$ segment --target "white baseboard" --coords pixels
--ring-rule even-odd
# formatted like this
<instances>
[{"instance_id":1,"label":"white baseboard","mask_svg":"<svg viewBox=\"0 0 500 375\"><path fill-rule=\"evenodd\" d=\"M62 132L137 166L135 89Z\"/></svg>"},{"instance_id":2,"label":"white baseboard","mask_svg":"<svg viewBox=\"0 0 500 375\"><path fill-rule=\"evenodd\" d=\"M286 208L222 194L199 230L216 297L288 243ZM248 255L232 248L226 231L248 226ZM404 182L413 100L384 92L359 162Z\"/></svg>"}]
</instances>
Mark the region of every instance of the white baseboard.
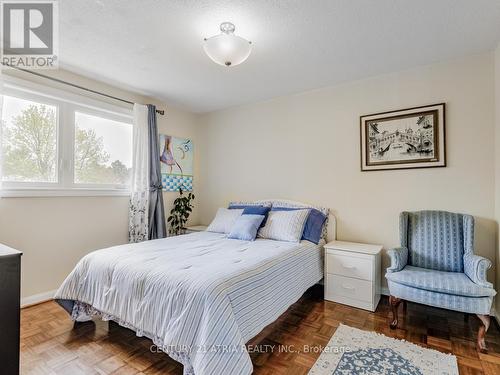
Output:
<instances>
[{"instance_id":1,"label":"white baseboard","mask_svg":"<svg viewBox=\"0 0 500 375\"><path fill-rule=\"evenodd\" d=\"M25 297L21 299L21 308L27 307L40 303L48 301L53 299L56 292L56 290L52 290L47 292L36 294L31 296Z\"/></svg>"}]
</instances>

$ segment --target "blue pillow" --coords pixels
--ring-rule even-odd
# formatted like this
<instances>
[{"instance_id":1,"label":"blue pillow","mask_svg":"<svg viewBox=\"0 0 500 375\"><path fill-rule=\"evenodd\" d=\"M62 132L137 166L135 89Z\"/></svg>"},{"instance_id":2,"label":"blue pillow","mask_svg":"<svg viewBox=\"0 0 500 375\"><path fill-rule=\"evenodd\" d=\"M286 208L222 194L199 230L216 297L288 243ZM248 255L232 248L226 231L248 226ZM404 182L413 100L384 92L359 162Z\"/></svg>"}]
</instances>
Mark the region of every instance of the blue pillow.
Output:
<instances>
[{"instance_id":1,"label":"blue pillow","mask_svg":"<svg viewBox=\"0 0 500 375\"><path fill-rule=\"evenodd\" d=\"M249 204L229 204L228 209L244 209L248 207L264 207L263 205L257 204L253 205Z\"/></svg>"},{"instance_id":2,"label":"blue pillow","mask_svg":"<svg viewBox=\"0 0 500 375\"><path fill-rule=\"evenodd\" d=\"M254 241L256 237L259 228L261 224L264 219L264 215L256 215L248 214L239 216L234 224L228 237L230 239L235 239L247 241Z\"/></svg>"},{"instance_id":3,"label":"blue pillow","mask_svg":"<svg viewBox=\"0 0 500 375\"><path fill-rule=\"evenodd\" d=\"M242 215L260 215L264 216L264 218L260 226L261 227L265 226L267 219L268 214L271 209L271 207L261 206L248 206L244 208Z\"/></svg>"},{"instance_id":4,"label":"blue pillow","mask_svg":"<svg viewBox=\"0 0 500 375\"><path fill-rule=\"evenodd\" d=\"M266 226L265 225L267 221L267 216L271 208L270 206L266 206L258 204L257 205L235 204L230 204L227 209L242 209L244 210L242 214L243 215L253 214L260 215L264 215L264 219L260 227Z\"/></svg>"},{"instance_id":5,"label":"blue pillow","mask_svg":"<svg viewBox=\"0 0 500 375\"><path fill-rule=\"evenodd\" d=\"M306 221L301 239L310 241L316 244L318 244L321 239L322 229L327 217L323 213L318 210L311 208L309 215ZM281 211L298 210L303 208L277 207L273 207L271 211Z\"/></svg>"}]
</instances>

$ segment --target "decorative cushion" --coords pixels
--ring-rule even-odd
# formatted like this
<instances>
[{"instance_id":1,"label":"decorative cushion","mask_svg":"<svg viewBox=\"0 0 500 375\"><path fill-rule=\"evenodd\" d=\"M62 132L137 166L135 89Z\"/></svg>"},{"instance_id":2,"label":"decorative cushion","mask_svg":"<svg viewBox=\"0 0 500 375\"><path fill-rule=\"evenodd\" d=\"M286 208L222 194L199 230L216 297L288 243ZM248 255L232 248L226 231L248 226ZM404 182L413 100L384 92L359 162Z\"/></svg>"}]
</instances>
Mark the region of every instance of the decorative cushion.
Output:
<instances>
[{"instance_id":1,"label":"decorative cushion","mask_svg":"<svg viewBox=\"0 0 500 375\"><path fill-rule=\"evenodd\" d=\"M318 244L322 237L322 232L323 226L327 218L328 217L318 210L311 207L310 212L305 224L301 239L310 241L316 244ZM300 208L280 207L273 207L271 211L284 211L297 210Z\"/></svg>"},{"instance_id":2,"label":"decorative cushion","mask_svg":"<svg viewBox=\"0 0 500 375\"><path fill-rule=\"evenodd\" d=\"M271 209L271 207L261 206L247 206L243 211L242 215L260 215L264 216L264 218L260 226L261 227L265 226L267 219L268 214Z\"/></svg>"},{"instance_id":3,"label":"decorative cushion","mask_svg":"<svg viewBox=\"0 0 500 375\"><path fill-rule=\"evenodd\" d=\"M265 217L264 215L244 214L238 217L231 230L229 234L228 238L232 239L236 239L246 241L254 241L256 237L259 228L261 224Z\"/></svg>"},{"instance_id":4,"label":"decorative cushion","mask_svg":"<svg viewBox=\"0 0 500 375\"><path fill-rule=\"evenodd\" d=\"M261 225L262 228L264 226L267 220L267 214L271 207L270 203L251 202L245 201L233 201L235 202L230 202L228 208L231 209L248 209L245 214L261 214L262 210L268 209L263 213L266 217Z\"/></svg>"},{"instance_id":5,"label":"decorative cushion","mask_svg":"<svg viewBox=\"0 0 500 375\"><path fill-rule=\"evenodd\" d=\"M327 219L327 215L324 214L318 210L312 208L305 225L302 237L302 239L308 240L316 244L318 244L322 237L323 229L325 223Z\"/></svg>"},{"instance_id":6,"label":"decorative cushion","mask_svg":"<svg viewBox=\"0 0 500 375\"><path fill-rule=\"evenodd\" d=\"M386 278L392 282L414 288L435 292L455 295L469 297L487 297L496 295L496 291L492 288L482 286L471 281L464 273L439 271L410 266L406 266L403 270L386 274Z\"/></svg>"},{"instance_id":7,"label":"decorative cushion","mask_svg":"<svg viewBox=\"0 0 500 375\"><path fill-rule=\"evenodd\" d=\"M215 217L209 226L208 225L207 231L212 232L229 234L233 226L236 221L243 213L243 209L235 209L219 208Z\"/></svg>"},{"instance_id":8,"label":"decorative cushion","mask_svg":"<svg viewBox=\"0 0 500 375\"><path fill-rule=\"evenodd\" d=\"M267 215L268 213L271 209L271 207L262 206L258 205L260 206L248 206L244 208L243 215Z\"/></svg>"},{"instance_id":9,"label":"decorative cushion","mask_svg":"<svg viewBox=\"0 0 500 375\"><path fill-rule=\"evenodd\" d=\"M267 223L264 227L259 230L258 237L275 240L291 242L299 242L301 238L306 221L310 211L309 209L303 209L299 210L273 211L269 212Z\"/></svg>"}]
</instances>

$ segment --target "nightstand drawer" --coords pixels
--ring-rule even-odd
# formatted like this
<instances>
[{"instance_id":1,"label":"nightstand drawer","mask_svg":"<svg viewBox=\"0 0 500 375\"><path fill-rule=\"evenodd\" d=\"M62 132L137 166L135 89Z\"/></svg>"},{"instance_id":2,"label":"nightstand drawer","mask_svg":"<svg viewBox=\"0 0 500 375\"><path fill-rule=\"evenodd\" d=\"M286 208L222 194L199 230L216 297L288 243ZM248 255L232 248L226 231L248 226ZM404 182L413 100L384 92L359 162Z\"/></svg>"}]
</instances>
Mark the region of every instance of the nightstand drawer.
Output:
<instances>
[{"instance_id":1,"label":"nightstand drawer","mask_svg":"<svg viewBox=\"0 0 500 375\"><path fill-rule=\"evenodd\" d=\"M342 297L371 303L373 298L372 283L369 281L345 277L337 275L328 274L326 280L326 293L325 298L329 300L336 300L336 298Z\"/></svg>"},{"instance_id":2,"label":"nightstand drawer","mask_svg":"<svg viewBox=\"0 0 500 375\"><path fill-rule=\"evenodd\" d=\"M327 273L366 280L370 281L373 280L373 263L371 258L365 258L335 254L327 253L326 271Z\"/></svg>"}]
</instances>

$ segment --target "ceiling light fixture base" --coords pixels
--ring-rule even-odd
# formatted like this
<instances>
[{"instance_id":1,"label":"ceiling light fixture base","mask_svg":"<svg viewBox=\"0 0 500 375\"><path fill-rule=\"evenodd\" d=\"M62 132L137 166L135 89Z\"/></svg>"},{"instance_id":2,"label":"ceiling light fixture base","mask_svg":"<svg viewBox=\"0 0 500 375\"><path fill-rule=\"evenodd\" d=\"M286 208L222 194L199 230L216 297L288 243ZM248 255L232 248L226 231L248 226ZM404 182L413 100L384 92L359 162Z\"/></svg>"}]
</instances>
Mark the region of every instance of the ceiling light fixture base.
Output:
<instances>
[{"instance_id":1,"label":"ceiling light fixture base","mask_svg":"<svg viewBox=\"0 0 500 375\"><path fill-rule=\"evenodd\" d=\"M233 23L229 22L223 22L222 24L221 22L220 28L221 32L227 34L233 34L235 30L235 26Z\"/></svg>"}]
</instances>

